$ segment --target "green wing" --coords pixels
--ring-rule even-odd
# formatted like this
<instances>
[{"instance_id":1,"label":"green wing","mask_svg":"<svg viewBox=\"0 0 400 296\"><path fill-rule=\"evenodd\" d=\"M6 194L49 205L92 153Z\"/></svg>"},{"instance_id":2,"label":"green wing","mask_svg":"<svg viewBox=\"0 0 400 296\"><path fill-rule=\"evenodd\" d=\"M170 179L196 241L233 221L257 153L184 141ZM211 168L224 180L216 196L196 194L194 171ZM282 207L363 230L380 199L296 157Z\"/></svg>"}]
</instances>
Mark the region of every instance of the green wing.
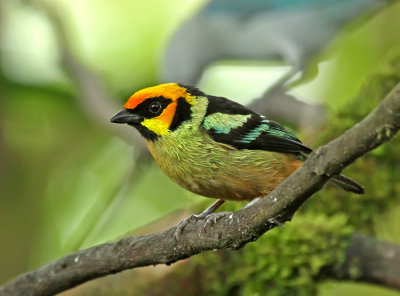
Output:
<instances>
[{"instance_id":1,"label":"green wing","mask_svg":"<svg viewBox=\"0 0 400 296\"><path fill-rule=\"evenodd\" d=\"M287 153L296 153L300 152L309 153L312 151L309 147L305 146L298 138L289 131L277 123L255 113L241 105L224 98L209 96L209 104L207 113L203 121L203 127L214 140L221 143L228 144L238 149L262 150Z\"/></svg>"}]
</instances>

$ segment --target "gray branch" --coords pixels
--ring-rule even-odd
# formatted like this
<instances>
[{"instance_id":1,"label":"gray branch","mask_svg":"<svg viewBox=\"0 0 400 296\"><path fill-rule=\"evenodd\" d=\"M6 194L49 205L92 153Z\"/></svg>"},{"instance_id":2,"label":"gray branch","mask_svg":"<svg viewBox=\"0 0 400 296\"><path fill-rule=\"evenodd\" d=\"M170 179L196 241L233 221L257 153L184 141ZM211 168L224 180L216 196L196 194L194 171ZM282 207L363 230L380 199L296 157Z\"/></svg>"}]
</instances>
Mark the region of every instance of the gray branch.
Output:
<instances>
[{"instance_id":1,"label":"gray branch","mask_svg":"<svg viewBox=\"0 0 400 296\"><path fill-rule=\"evenodd\" d=\"M256 239L269 230L281 223L290 220L296 211L312 194L321 189L331 176L339 173L345 167L362 155L391 139L400 128L400 84L398 84L379 106L362 121L336 139L312 153L304 165L287 179L269 195L253 205L224 217L210 228L207 233L203 231L203 222L199 221L190 223L182 234L178 243L174 239L174 227L162 232L144 236L125 238L113 243L102 244L67 256L43 266L36 270L22 275L0 289L0 295L51 295L68 289L95 278L142 266L161 264L170 264L204 251L224 248L237 249Z\"/></svg>"},{"instance_id":2,"label":"gray branch","mask_svg":"<svg viewBox=\"0 0 400 296\"><path fill-rule=\"evenodd\" d=\"M400 246L391 243L380 241L374 238L368 237L359 234L355 234L351 237L349 247L347 248L345 261L341 266L335 267L331 269L331 277L341 279L349 279L378 284L400 290Z\"/></svg>"}]
</instances>

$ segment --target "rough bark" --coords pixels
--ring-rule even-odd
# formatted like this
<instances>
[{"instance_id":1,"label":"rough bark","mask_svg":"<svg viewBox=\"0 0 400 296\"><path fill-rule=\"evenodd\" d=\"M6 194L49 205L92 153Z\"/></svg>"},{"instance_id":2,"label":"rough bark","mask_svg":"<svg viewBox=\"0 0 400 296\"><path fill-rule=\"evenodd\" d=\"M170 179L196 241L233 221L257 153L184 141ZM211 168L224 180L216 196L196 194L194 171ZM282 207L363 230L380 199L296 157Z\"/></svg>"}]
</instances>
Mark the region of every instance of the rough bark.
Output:
<instances>
[{"instance_id":1,"label":"rough bark","mask_svg":"<svg viewBox=\"0 0 400 296\"><path fill-rule=\"evenodd\" d=\"M336 139L314 151L304 165L286 180L269 195L253 205L225 217L220 220L205 232L202 221L193 222L187 226L182 234L178 243L174 239L175 227L159 233L138 237L125 238L116 242L99 245L67 256L43 266L37 270L22 275L0 289L0 295L52 295L94 278L141 266L160 264L170 264L206 250L223 249L221 248L237 249L254 240L272 228L286 221L290 220L296 211L312 194L321 189L330 177L338 173L346 166L362 155L391 139L400 128L400 84L398 84L377 108L362 121Z\"/></svg>"}]
</instances>

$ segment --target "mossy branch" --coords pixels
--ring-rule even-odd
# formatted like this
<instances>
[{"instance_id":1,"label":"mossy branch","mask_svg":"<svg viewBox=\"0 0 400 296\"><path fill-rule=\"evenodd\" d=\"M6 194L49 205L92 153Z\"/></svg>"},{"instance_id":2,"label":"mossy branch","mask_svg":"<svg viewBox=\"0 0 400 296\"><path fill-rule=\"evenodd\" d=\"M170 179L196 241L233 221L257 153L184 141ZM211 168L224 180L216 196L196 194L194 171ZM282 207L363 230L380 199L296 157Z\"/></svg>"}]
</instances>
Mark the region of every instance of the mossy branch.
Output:
<instances>
[{"instance_id":1,"label":"mossy branch","mask_svg":"<svg viewBox=\"0 0 400 296\"><path fill-rule=\"evenodd\" d=\"M313 152L303 166L285 181L269 195L255 204L223 218L210 228L206 234L203 229L203 222L199 221L189 224L181 236L178 244L174 239L175 226L163 232L145 236L125 238L116 242L99 245L67 256L43 266L37 270L21 275L12 282L0 288L0 295L51 295L68 289L95 278L142 266L161 264L170 264L204 251L224 248L235 249L242 247L249 242L254 241L264 233L283 222L290 220L296 211L312 194L321 189L331 176L337 174L346 166L362 155L391 139L400 128L400 84L398 84L384 100L371 114L335 140Z\"/></svg>"}]
</instances>

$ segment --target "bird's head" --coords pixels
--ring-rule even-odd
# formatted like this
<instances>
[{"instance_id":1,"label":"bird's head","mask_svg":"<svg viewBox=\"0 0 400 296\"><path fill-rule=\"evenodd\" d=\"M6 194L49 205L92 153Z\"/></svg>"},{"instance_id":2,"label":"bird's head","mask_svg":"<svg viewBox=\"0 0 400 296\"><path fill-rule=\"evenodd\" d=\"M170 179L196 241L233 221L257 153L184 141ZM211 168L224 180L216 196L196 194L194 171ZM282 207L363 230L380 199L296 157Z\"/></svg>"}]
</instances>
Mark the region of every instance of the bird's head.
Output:
<instances>
[{"instance_id":1,"label":"bird's head","mask_svg":"<svg viewBox=\"0 0 400 296\"><path fill-rule=\"evenodd\" d=\"M193 87L185 86L175 83L169 83L143 89L133 94L124 105L124 109L116 114L111 118L111 122L122 124L126 123L137 128L142 135L148 140L154 140L161 136L165 136L172 131L179 127L183 121L191 119L191 107L195 102L195 97L205 95L200 91Z\"/></svg>"}]
</instances>

